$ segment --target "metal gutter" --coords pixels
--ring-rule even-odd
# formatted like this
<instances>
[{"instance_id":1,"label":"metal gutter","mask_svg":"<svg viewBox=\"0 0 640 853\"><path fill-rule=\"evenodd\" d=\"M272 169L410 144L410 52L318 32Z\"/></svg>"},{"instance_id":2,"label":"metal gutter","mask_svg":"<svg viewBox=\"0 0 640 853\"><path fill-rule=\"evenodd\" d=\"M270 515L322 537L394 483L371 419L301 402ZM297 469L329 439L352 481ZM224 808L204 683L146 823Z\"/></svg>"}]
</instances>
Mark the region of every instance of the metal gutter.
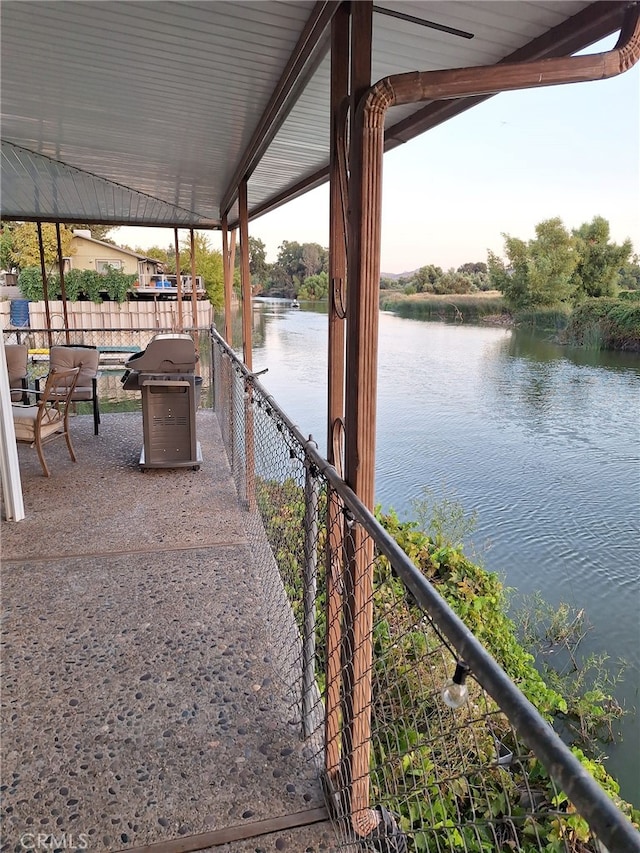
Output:
<instances>
[{"instance_id":1,"label":"metal gutter","mask_svg":"<svg viewBox=\"0 0 640 853\"><path fill-rule=\"evenodd\" d=\"M377 115L392 106L428 100L438 100L480 95L561 84L594 81L617 76L632 67L640 58L640 7L636 4L630 8L616 45L611 51L592 55L565 57L438 71L405 73L384 78L372 87L361 105L365 115L365 127L378 126Z\"/></svg>"},{"instance_id":2,"label":"metal gutter","mask_svg":"<svg viewBox=\"0 0 640 853\"><path fill-rule=\"evenodd\" d=\"M568 56L619 30L623 23L625 11L629 4L623 0L612 2L598 1L502 59L497 65L562 56ZM440 101L429 104L408 118L400 121L388 128L385 134L385 150L391 150L401 144L488 99L491 94L444 102Z\"/></svg>"},{"instance_id":3,"label":"metal gutter","mask_svg":"<svg viewBox=\"0 0 640 853\"><path fill-rule=\"evenodd\" d=\"M618 30L622 25L625 11L629 4L623 0L599 0L577 14L500 60L498 67L511 63L569 55L588 46ZM385 151L389 151L482 102L492 96L494 93L484 95L463 97L430 103L409 117L388 128L385 134ZM325 183L329 177L329 166L316 171L258 205L250 213L251 220L263 215Z\"/></svg>"}]
</instances>

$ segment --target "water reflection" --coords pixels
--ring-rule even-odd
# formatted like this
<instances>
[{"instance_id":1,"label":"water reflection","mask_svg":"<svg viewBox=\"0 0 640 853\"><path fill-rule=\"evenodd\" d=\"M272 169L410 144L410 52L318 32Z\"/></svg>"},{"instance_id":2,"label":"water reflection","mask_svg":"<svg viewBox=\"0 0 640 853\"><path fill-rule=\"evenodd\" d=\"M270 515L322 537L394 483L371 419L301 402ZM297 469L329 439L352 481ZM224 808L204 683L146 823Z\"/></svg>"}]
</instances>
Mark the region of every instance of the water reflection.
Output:
<instances>
[{"instance_id":1,"label":"water reflection","mask_svg":"<svg viewBox=\"0 0 640 853\"><path fill-rule=\"evenodd\" d=\"M408 517L425 484L432 487L437 497L455 495L468 510L477 509L480 523L473 544L480 551L489 540L492 548L482 554L485 565L523 593L539 590L547 600L585 607L594 628L584 642L584 649L623 657L631 664L618 698L634 708L640 663L639 590L637 542L639 537L637 507L640 484L638 405L640 385L640 357L624 353L577 352L523 332L410 320L383 313L380 317L376 500ZM257 324L264 332L264 343L255 349L254 369L269 368L261 380L305 434L313 433L323 451L326 431L327 317L317 311L265 305L253 309L263 314ZM632 716L624 720L624 745L610 748L610 768L620 779L624 796L640 802L635 764L628 759L640 750L640 732Z\"/></svg>"},{"instance_id":2,"label":"water reflection","mask_svg":"<svg viewBox=\"0 0 640 853\"><path fill-rule=\"evenodd\" d=\"M578 366L587 366L622 372L632 371L640 375L640 360L637 353L617 351L603 351L562 345L551 339L532 330L516 329L507 337L501 341L500 346L505 355L509 357L531 359L538 362L568 361Z\"/></svg>"},{"instance_id":3,"label":"water reflection","mask_svg":"<svg viewBox=\"0 0 640 853\"><path fill-rule=\"evenodd\" d=\"M566 347L517 329L507 338L496 342L496 351L484 353L485 375L489 381L483 389L491 397L487 409L492 419L499 421L506 419L519 425L521 429L539 437L546 436L558 441L577 442L600 446L607 441L615 442L620 434L637 435L636 421L637 413L634 397L640 389L640 358L629 353L606 353L582 351Z\"/></svg>"}]
</instances>

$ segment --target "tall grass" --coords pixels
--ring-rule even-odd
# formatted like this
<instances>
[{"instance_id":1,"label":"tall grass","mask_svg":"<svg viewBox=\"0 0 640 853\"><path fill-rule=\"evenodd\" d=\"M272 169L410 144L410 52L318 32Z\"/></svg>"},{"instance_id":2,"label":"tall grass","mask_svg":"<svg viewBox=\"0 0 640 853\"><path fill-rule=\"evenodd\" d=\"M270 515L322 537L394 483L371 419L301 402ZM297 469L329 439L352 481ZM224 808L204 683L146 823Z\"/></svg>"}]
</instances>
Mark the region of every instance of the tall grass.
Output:
<instances>
[{"instance_id":1,"label":"tall grass","mask_svg":"<svg viewBox=\"0 0 640 853\"><path fill-rule=\"evenodd\" d=\"M616 349L640 352L640 303L634 300L601 298L587 300L574 309L567 327L565 337L567 343L584 346L593 349Z\"/></svg>"},{"instance_id":2,"label":"tall grass","mask_svg":"<svg viewBox=\"0 0 640 853\"><path fill-rule=\"evenodd\" d=\"M443 295L423 294L408 296L401 294L382 294L380 304L381 310L391 311L402 317L411 319L434 320L461 322L473 322L486 317L508 314L505 301L501 295L467 294L457 294Z\"/></svg>"},{"instance_id":3,"label":"tall grass","mask_svg":"<svg viewBox=\"0 0 640 853\"><path fill-rule=\"evenodd\" d=\"M560 333L566 328L571 314L571 310L570 306L560 305L551 307L541 307L519 310L515 316L515 321L518 326L525 326L547 332Z\"/></svg>"},{"instance_id":4,"label":"tall grass","mask_svg":"<svg viewBox=\"0 0 640 853\"><path fill-rule=\"evenodd\" d=\"M380 305L381 310L390 311L401 317L409 319L475 323L492 318L504 322L504 318L512 319L518 327L527 327L553 336L563 343L579 346L594 350L613 349L640 352L640 302L635 296L618 298L591 298L574 308L564 304L520 310L512 316L505 299L497 293L455 294L445 295L423 294L407 295L382 291Z\"/></svg>"}]
</instances>

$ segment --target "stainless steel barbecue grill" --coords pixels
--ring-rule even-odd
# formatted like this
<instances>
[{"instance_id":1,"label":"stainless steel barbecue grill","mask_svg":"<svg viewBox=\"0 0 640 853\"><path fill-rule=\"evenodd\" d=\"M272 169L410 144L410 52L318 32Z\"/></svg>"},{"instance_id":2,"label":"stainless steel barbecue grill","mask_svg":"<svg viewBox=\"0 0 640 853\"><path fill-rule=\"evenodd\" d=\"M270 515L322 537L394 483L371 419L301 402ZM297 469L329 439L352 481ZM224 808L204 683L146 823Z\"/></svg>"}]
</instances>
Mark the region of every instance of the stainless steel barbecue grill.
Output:
<instances>
[{"instance_id":1,"label":"stainless steel barbecue grill","mask_svg":"<svg viewBox=\"0 0 640 853\"><path fill-rule=\"evenodd\" d=\"M139 462L141 469L158 468L191 467L197 471L202 461L201 448L196 436L196 378L195 371L197 359L193 338L186 334L163 333L155 335L143 352L132 355L126 363L127 370L121 380L125 390L140 390L142 398L143 428L143 446Z\"/></svg>"}]
</instances>

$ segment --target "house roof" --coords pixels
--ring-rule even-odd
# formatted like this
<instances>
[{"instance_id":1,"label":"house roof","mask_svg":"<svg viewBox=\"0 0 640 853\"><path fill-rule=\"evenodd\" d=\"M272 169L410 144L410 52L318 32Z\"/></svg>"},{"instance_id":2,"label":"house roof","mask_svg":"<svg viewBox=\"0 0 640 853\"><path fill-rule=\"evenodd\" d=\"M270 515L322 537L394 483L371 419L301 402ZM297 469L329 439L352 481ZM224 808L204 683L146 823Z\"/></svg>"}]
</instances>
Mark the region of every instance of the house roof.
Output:
<instances>
[{"instance_id":1,"label":"house roof","mask_svg":"<svg viewBox=\"0 0 640 853\"><path fill-rule=\"evenodd\" d=\"M339 4L328 0L234 0L179 0L112 0L107 4L86 0L4 0L1 6L2 214L5 218L216 228L223 214L236 219L238 181L247 176L249 213L252 218L328 179L329 139L329 23ZM394 73L494 64L506 57L521 59L569 54L620 28L625 2L490 0L418 0L407 2L384 1L374 8L373 81ZM484 99L478 97L393 107L386 118L386 146L392 148Z\"/></svg>"},{"instance_id":2,"label":"house roof","mask_svg":"<svg viewBox=\"0 0 640 853\"><path fill-rule=\"evenodd\" d=\"M111 250L115 250L127 255L137 258L139 260L149 260L156 263L160 263L157 259L149 258L146 255L135 252L131 250L106 241L102 241L86 235L80 231L73 231L73 239L81 239L99 246L104 246Z\"/></svg>"}]
</instances>

